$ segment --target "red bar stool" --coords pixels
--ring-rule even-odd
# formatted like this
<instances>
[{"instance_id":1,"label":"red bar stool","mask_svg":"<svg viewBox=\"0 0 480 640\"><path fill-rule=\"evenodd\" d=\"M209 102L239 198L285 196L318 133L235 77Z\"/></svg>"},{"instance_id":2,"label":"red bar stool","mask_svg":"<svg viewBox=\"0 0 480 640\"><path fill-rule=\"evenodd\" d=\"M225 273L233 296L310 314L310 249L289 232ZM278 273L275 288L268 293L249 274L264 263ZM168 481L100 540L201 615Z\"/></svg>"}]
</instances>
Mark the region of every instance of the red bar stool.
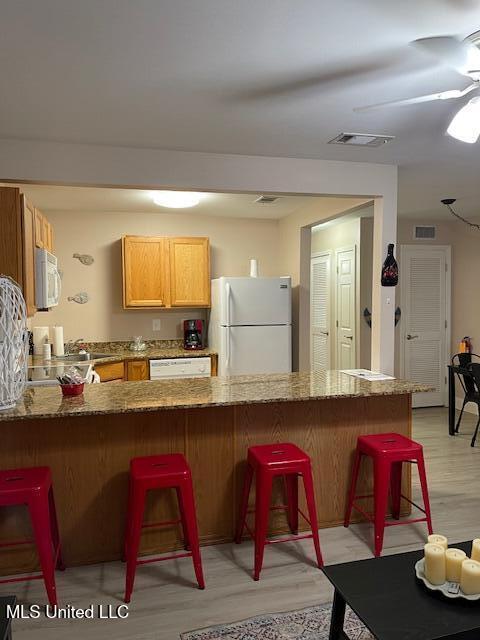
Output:
<instances>
[{"instance_id":1,"label":"red bar stool","mask_svg":"<svg viewBox=\"0 0 480 640\"><path fill-rule=\"evenodd\" d=\"M205 589L200 552L191 472L185 457L181 454L171 454L133 458L130 463L130 480L129 499L124 553L127 564L125 598L125 602L129 604L133 588L137 565L177 558L192 557L197 581L200 589ZM142 560L137 560L142 528L148 528L175 524L182 523L186 553L178 553L165 557ZM180 519L165 522L142 524L147 490L175 488L179 505Z\"/></svg>"},{"instance_id":2,"label":"red bar stool","mask_svg":"<svg viewBox=\"0 0 480 640\"><path fill-rule=\"evenodd\" d=\"M428 532L432 534L431 514L422 445L402 435L394 433L386 433L358 437L350 490L344 524L345 528L349 526L351 515L353 507L374 524L375 536L375 557L380 556L383 547L384 527L391 526L427 522ZM372 458L374 467L374 515L367 513L354 501L361 499L373 497L370 495L359 496L355 495L360 466L363 456L368 456ZM422 508L401 493L402 467L404 462L417 464L420 479L424 508ZM385 520L389 490L391 494L392 515L395 520L399 520L400 514L400 504L402 498L424 513L425 517L392 522Z\"/></svg>"},{"instance_id":3,"label":"red bar stool","mask_svg":"<svg viewBox=\"0 0 480 640\"><path fill-rule=\"evenodd\" d=\"M45 585L50 605L57 605L57 597L54 572L56 568L64 571L64 566L61 554L61 547L52 485L51 472L48 467L31 468L0 471L0 507L19 505L26 505L29 511L34 535L34 539L30 539L1 543L0 548L10 547L34 542L36 546L41 568L41 573L26 577L17 577L0 580L0 584L11 583L43 578Z\"/></svg>"},{"instance_id":4,"label":"red bar stool","mask_svg":"<svg viewBox=\"0 0 480 640\"><path fill-rule=\"evenodd\" d=\"M265 545L288 541L313 538L318 566L323 566L323 562L318 533L318 525L310 457L295 445L290 443L253 446L248 449L246 474L243 487L238 525L235 540L238 545L241 541L243 532L246 527L255 544L254 580L258 580L262 569ZM292 537L271 540L267 539L269 510L286 510ZM284 476L286 489L287 505L270 506L273 479L276 476ZM252 513L248 509L248 502L251 485L254 473L256 477L255 530L253 534L246 521L247 513ZM298 507L298 476L303 476L309 519ZM311 534L298 535L298 512L311 525Z\"/></svg>"}]
</instances>

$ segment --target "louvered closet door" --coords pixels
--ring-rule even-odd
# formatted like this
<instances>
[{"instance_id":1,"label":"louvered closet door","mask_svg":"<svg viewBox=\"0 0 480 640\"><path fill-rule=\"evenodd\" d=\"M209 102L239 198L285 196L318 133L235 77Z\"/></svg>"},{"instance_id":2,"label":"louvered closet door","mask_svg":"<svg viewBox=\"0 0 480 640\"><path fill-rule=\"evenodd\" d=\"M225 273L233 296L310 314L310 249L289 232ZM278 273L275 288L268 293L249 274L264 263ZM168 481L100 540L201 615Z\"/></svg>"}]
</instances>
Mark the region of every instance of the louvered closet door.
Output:
<instances>
[{"instance_id":1,"label":"louvered closet door","mask_svg":"<svg viewBox=\"0 0 480 640\"><path fill-rule=\"evenodd\" d=\"M438 406L445 404L447 345L447 268L449 252L448 247L416 246L403 246L401 254L402 332L401 336L403 352L402 375L407 379L434 387L435 392L414 394L413 407Z\"/></svg>"},{"instance_id":2,"label":"louvered closet door","mask_svg":"<svg viewBox=\"0 0 480 640\"><path fill-rule=\"evenodd\" d=\"M331 254L326 254L312 258L311 263L310 300L311 308L311 369L329 369L331 365L330 353L331 353L330 329L331 299Z\"/></svg>"}]
</instances>

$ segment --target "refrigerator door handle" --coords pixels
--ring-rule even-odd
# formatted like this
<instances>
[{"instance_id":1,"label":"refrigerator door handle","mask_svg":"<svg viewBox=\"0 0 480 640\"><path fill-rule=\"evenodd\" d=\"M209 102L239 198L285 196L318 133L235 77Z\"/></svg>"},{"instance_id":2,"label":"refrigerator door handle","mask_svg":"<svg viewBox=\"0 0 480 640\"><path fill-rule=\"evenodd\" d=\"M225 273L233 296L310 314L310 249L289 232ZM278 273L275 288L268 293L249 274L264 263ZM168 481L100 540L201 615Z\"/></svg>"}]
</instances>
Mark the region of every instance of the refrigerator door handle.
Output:
<instances>
[{"instance_id":1,"label":"refrigerator door handle","mask_svg":"<svg viewBox=\"0 0 480 640\"><path fill-rule=\"evenodd\" d=\"M230 283L227 282L225 286L226 288L226 325L230 327L230 305L231 291L231 287Z\"/></svg>"}]
</instances>

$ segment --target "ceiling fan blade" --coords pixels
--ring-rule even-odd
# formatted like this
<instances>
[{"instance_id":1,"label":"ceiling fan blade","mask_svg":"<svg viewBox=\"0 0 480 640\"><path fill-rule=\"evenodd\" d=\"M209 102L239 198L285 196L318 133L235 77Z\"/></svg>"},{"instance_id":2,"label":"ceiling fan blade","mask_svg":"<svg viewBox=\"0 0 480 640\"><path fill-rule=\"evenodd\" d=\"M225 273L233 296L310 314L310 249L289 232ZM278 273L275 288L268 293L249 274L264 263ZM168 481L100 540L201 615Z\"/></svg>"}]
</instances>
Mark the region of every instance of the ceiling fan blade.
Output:
<instances>
[{"instance_id":1,"label":"ceiling fan blade","mask_svg":"<svg viewBox=\"0 0 480 640\"><path fill-rule=\"evenodd\" d=\"M353 111L360 112L382 108L396 107L423 103L438 100L447 100L460 98L472 91L479 88L478 83L473 83L463 90L449 90L437 93L424 95L416 97L374 104L356 108Z\"/></svg>"},{"instance_id":2,"label":"ceiling fan blade","mask_svg":"<svg viewBox=\"0 0 480 640\"><path fill-rule=\"evenodd\" d=\"M476 46L469 42L464 40L463 41L453 36L441 36L437 37L424 38L413 41L413 45L421 49L426 53L454 69L459 73L476 79L480 78L480 51Z\"/></svg>"}]
</instances>

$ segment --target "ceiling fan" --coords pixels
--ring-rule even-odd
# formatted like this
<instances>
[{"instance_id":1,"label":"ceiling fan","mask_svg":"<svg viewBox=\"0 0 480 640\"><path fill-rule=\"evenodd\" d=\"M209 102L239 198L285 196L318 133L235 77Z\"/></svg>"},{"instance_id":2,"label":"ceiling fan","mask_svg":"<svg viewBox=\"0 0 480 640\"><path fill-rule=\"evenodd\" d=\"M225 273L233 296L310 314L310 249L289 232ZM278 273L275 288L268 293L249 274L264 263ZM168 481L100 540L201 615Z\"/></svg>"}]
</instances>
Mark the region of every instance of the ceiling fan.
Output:
<instances>
[{"instance_id":1,"label":"ceiling fan","mask_svg":"<svg viewBox=\"0 0 480 640\"><path fill-rule=\"evenodd\" d=\"M440 100L452 100L461 98L474 91L480 89L480 49L476 46L480 44L480 32L476 32L462 41L454 36L443 36L424 38L413 41L413 45L419 48L432 57L455 70L460 74L469 78L473 82L463 89L455 89L399 100L380 103L357 108L353 110L361 112L380 108L402 106ZM455 114L446 132L453 137L464 142L475 143L480 135L480 96L475 96Z\"/></svg>"}]
</instances>

